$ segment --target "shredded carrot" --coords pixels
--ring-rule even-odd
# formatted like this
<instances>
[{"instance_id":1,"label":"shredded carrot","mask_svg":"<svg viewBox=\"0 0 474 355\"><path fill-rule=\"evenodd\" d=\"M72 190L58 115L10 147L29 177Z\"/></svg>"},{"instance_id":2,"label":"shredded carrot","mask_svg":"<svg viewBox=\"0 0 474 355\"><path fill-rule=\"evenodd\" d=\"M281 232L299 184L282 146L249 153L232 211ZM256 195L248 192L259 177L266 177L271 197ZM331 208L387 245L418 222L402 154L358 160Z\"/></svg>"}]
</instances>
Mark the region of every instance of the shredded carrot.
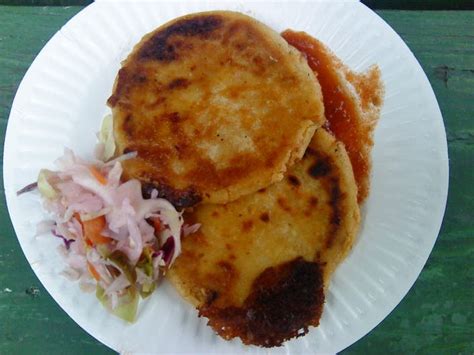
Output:
<instances>
[{"instance_id":1,"label":"shredded carrot","mask_svg":"<svg viewBox=\"0 0 474 355\"><path fill-rule=\"evenodd\" d=\"M104 216L100 216L96 218L86 221L82 221L78 213L74 213L74 217L78 220L82 227L84 239L87 245L92 246L99 244L109 243L112 239L108 237L102 235L102 232L106 225L106 221Z\"/></svg>"},{"instance_id":2,"label":"shredded carrot","mask_svg":"<svg viewBox=\"0 0 474 355\"><path fill-rule=\"evenodd\" d=\"M162 226L161 223L160 219L158 218L152 218L151 220L153 224L153 226L155 230L155 234L156 234L161 231Z\"/></svg>"},{"instance_id":3,"label":"shredded carrot","mask_svg":"<svg viewBox=\"0 0 474 355\"><path fill-rule=\"evenodd\" d=\"M73 215L73 216L80 224L82 228L84 235L84 225L82 221L79 213L75 212ZM84 238L85 243L92 248L93 244L88 238Z\"/></svg>"},{"instance_id":4,"label":"shredded carrot","mask_svg":"<svg viewBox=\"0 0 474 355\"><path fill-rule=\"evenodd\" d=\"M101 235L93 235L95 236L90 236L87 238L93 242L91 243L98 244L105 244L111 242L112 240L111 238Z\"/></svg>"},{"instance_id":5,"label":"shredded carrot","mask_svg":"<svg viewBox=\"0 0 474 355\"><path fill-rule=\"evenodd\" d=\"M99 216L99 217L86 221L82 221L83 229L84 236L86 240L90 240L94 244L104 244L109 242L113 239L102 235L102 231L103 231L106 225L106 220L104 216Z\"/></svg>"},{"instance_id":6,"label":"shredded carrot","mask_svg":"<svg viewBox=\"0 0 474 355\"><path fill-rule=\"evenodd\" d=\"M89 169L91 173L94 177L100 184L105 185L107 184L107 178L94 166L90 166Z\"/></svg>"},{"instance_id":7,"label":"shredded carrot","mask_svg":"<svg viewBox=\"0 0 474 355\"><path fill-rule=\"evenodd\" d=\"M75 217L76 219L81 225L82 228L83 226L82 221L80 217L79 213L75 212L73 215L74 219Z\"/></svg>"},{"instance_id":8,"label":"shredded carrot","mask_svg":"<svg viewBox=\"0 0 474 355\"><path fill-rule=\"evenodd\" d=\"M93 278L97 280L98 282L101 278L100 275L92 264L88 261L87 262L87 266L89 271Z\"/></svg>"}]
</instances>

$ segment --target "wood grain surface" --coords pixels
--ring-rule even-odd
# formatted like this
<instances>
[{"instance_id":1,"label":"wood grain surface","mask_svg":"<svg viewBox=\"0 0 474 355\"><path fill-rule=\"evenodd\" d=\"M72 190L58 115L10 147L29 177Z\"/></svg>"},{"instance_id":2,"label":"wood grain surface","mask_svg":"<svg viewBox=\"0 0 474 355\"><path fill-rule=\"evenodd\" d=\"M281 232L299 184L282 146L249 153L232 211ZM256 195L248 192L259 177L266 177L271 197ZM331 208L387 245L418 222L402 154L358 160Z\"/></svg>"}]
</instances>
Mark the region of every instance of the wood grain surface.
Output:
<instances>
[{"instance_id":1,"label":"wood grain surface","mask_svg":"<svg viewBox=\"0 0 474 355\"><path fill-rule=\"evenodd\" d=\"M473 354L474 348L474 103L474 12L411 12L387 10L376 12L400 34L419 60L433 87L442 111L447 131L450 162L450 185L447 210L438 241L419 279L398 307L372 332L343 352L347 354L411 353L432 354ZM40 284L24 257L11 226L3 193L0 199L0 354L104 354L113 352L88 335L63 312ZM14 7L0 6L0 136L3 140L12 101L20 81L34 58L50 37L75 14L80 11L81 7Z\"/></svg>"}]
</instances>

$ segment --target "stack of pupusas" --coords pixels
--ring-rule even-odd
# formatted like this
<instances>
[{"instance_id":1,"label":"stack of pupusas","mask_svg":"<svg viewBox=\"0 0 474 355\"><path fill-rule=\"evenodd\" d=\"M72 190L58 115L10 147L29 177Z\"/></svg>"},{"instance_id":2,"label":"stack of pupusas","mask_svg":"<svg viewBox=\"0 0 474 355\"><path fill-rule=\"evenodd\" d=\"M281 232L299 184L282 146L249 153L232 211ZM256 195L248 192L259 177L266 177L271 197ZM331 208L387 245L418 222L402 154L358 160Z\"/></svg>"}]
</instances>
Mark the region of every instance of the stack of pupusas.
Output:
<instances>
[{"instance_id":1,"label":"stack of pupusas","mask_svg":"<svg viewBox=\"0 0 474 355\"><path fill-rule=\"evenodd\" d=\"M113 111L115 138L119 154L135 151L138 156L123 163L125 177L142 180L144 196L154 190L184 211L185 222L201 224L200 230L182 239L182 252L167 275L178 291L198 309L200 316L208 317L210 326L225 339L239 337L244 343L270 347L306 333L309 326L318 326L323 309L324 295L333 271L351 248L358 231L360 218L359 205L368 194L372 132L379 115L383 92L379 70L374 66L365 74L352 73L321 43L305 34L286 31L282 36L251 17L235 12L216 11L189 15L173 20L145 36L135 47L120 69L109 104Z\"/></svg>"}]
</instances>

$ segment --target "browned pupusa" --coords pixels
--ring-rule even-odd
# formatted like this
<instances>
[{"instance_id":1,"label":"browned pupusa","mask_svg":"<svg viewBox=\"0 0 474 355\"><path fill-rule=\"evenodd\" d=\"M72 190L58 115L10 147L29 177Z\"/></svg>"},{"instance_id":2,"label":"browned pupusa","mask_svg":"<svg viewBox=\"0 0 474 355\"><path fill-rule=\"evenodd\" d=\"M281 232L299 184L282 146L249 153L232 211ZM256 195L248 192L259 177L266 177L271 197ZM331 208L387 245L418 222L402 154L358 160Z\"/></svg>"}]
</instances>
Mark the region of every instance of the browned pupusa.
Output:
<instances>
[{"instance_id":1,"label":"browned pupusa","mask_svg":"<svg viewBox=\"0 0 474 355\"><path fill-rule=\"evenodd\" d=\"M290 169L283 180L254 194L248 195L225 205L200 205L184 218L190 222L202 223L198 232L183 239L183 250L168 275L181 294L197 306L201 315L209 318L209 325L224 338L240 337L244 343L269 347L280 345L284 341L307 332L310 325L318 326L324 300L323 290L335 268L350 249L359 228L359 208L357 202L357 190L350 162L343 145L321 127L316 132L303 158Z\"/></svg>"},{"instance_id":2,"label":"browned pupusa","mask_svg":"<svg viewBox=\"0 0 474 355\"><path fill-rule=\"evenodd\" d=\"M282 39L280 35L254 19L239 13L223 11L216 11L189 15L169 22L144 37L124 62L118 74L112 96L108 100L114 115L114 133L119 153L136 150L138 157L123 163L125 178L138 178L150 188L156 187L163 196L179 207L192 206L199 202L225 203L281 180L286 170L302 156L314 132L324 121L322 98L318 82L302 55Z\"/></svg>"}]
</instances>

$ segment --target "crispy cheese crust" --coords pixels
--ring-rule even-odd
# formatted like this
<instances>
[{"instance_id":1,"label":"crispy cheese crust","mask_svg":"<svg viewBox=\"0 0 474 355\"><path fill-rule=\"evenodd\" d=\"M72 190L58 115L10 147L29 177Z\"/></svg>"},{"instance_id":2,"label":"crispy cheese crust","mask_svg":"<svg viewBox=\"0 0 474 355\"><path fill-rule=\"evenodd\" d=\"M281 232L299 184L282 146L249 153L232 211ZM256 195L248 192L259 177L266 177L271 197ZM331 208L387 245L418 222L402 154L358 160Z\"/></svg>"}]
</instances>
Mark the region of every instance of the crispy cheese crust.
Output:
<instances>
[{"instance_id":1,"label":"crispy cheese crust","mask_svg":"<svg viewBox=\"0 0 474 355\"><path fill-rule=\"evenodd\" d=\"M125 178L139 178L149 189L156 187L161 195L179 207L193 206L199 202L225 203L281 180L286 170L302 156L316 128L323 124L324 118L321 90L314 74L301 54L282 39L280 35L254 19L240 13L216 11L189 15L172 21L145 36L123 63L116 80L113 93L107 102L113 111L115 137L119 154L135 150L139 156L123 163Z\"/></svg>"},{"instance_id":2,"label":"crispy cheese crust","mask_svg":"<svg viewBox=\"0 0 474 355\"><path fill-rule=\"evenodd\" d=\"M276 346L289 339L306 333L309 326L318 326L324 300L323 290L335 268L351 248L359 227L359 208L357 202L357 190L350 162L344 147L330 134L321 128L315 134L302 160L293 166L283 180L269 187L225 205L200 205L185 217L188 221L201 223L200 231L183 239L183 250L168 275L170 279L182 295L196 305L202 316L209 318L209 325L224 338L240 337L244 343L265 346Z\"/></svg>"}]
</instances>

